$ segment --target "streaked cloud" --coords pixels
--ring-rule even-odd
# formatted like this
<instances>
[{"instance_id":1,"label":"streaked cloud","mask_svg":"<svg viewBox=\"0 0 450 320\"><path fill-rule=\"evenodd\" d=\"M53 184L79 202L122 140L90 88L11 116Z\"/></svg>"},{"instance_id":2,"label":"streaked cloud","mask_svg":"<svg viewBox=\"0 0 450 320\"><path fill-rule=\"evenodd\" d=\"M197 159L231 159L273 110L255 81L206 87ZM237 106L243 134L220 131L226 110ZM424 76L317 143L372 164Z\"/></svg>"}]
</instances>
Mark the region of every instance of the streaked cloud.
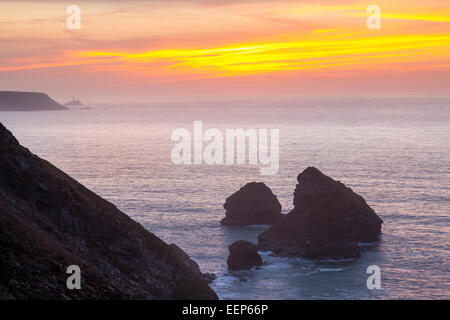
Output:
<instances>
[{"instance_id":1,"label":"streaked cloud","mask_svg":"<svg viewBox=\"0 0 450 320\"><path fill-rule=\"evenodd\" d=\"M137 81L167 82L206 79L242 79L277 76L276 85L282 86L294 76L318 76L333 79L344 75L349 77L364 72L383 73L388 77L398 72L424 70L432 73L448 69L450 64L450 6L446 1L432 0L425 5L419 0L377 1L382 10L382 30L370 31L366 26L366 2L357 0L278 1L274 0L216 1L100 1L79 1L82 11L82 29L75 32L65 29L65 4L59 1L28 2L20 1L8 1L0 3L0 42L4 44L0 54L0 83L7 83L8 77L33 78L39 73L55 80L75 74L88 82L93 73L98 78L108 78L127 86L131 78ZM30 10L23 10L28 4Z\"/></svg>"},{"instance_id":2,"label":"streaked cloud","mask_svg":"<svg viewBox=\"0 0 450 320\"><path fill-rule=\"evenodd\" d=\"M305 37L290 41L272 41L241 43L220 47L189 49L178 48L137 52L79 51L72 51L64 52L61 56L28 64L18 61L12 66L0 68L0 71L8 71L45 68L53 68L78 65L88 67L94 64L97 71L110 72L121 70L131 72L137 72L139 76L179 73L201 75L208 77L223 77L300 70L349 68L353 66L364 67L370 69L375 66L379 68L390 68L391 64L417 63L427 61L448 61L448 46L450 46L450 35L403 35L375 36L352 34L344 35L340 33L330 38L325 32L321 40L315 36Z\"/></svg>"}]
</instances>

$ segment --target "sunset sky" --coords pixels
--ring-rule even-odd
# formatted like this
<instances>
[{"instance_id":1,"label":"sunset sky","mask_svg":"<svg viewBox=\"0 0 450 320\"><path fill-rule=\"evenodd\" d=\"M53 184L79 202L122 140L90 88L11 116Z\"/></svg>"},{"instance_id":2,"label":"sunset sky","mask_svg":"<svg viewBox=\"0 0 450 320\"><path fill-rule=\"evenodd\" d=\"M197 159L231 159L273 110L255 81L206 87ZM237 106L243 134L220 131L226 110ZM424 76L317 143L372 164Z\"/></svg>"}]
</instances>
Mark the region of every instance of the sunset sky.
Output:
<instances>
[{"instance_id":1,"label":"sunset sky","mask_svg":"<svg viewBox=\"0 0 450 320\"><path fill-rule=\"evenodd\" d=\"M315 0L284 1L268 0L227 0L103 1L16 1L0 1L0 90L44 91L62 102L74 96L93 102L127 101L132 102L189 97L325 95L408 95L450 94L450 2L446 0L393 0L389 1ZM71 3L81 7L81 30L69 30L66 26L67 8ZM366 9L370 4L381 7L381 30L368 30L366 23L368 16Z\"/></svg>"}]
</instances>

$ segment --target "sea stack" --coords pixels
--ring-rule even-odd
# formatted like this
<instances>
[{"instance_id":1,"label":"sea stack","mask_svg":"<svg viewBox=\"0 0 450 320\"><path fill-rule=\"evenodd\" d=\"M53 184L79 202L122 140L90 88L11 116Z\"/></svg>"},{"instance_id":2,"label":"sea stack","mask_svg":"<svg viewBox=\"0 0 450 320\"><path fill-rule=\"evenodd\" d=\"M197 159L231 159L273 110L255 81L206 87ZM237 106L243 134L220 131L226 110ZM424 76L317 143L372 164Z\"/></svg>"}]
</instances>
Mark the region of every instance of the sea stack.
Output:
<instances>
[{"instance_id":1,"label":"sea stack","mask_svg":"<svg viewBox=\"0 0 450 320\"><path fill-rule=\"evenodd\" d=\"M242 240L238 240L228 247L230 253L227 262L228 268L231 270L243 270L250 269L257 266L261 266L263 263L261 256L257 253L258 249L257 245L247 241Z\"/></svg>"},{"instance_id":2,"label":"sea stack","mask_svg":"<svg viewBox=\"0 0 450 320\"><path fill-rule=\"evenodd\" d=\"M28 111L51 110L66 110L68 109L50 98L47 94L38 92L5 91L0 91L0 111Z\"/></svg>"},{"instance_id":3,"label":"sea stack","mask_svg":"<svg viewBox=\"0 0 450 320\"><path fill-rule=\"evenodd\" d=\"M272 251L275 255L284 256L299 256L309 258L325 259L330 258L338 259L359 257L360 253L358 243L376 241L381 231L381 226L383 222L370 207L363 198L341 183L330 178L314 167L307 167L297 178L298 182L294 194L294 209L282 219L273 225L258 237L258 243L260 250Z\"/></svg>"},{"instance_id":4,"label":"sea stack","mask_svg":"<svg viewBox=\"0 0 450 320\"><path fill-rule=\"evenodd\" d=\"M170 246L119 210L112 204L86 188L60 170L23 147L0 122L0 299L217 299L217 295L207 284L197 265L178 247ZM69 290L66 283L68 278L67 267L77 265L81 271L81 290Z\"/></svg>"},{"instance_id":5,"label":"sea stack","mask_svg":"<svg viewBox=\"0 0 450 320\"><path fill-rule=\"evenodd\" d=\"M276 197L271 190L263 183L252 182L247 184L239 190L227 198L223 207L226 209L225 217L221 221L221 225L271 225L282 217L281 210L281 205Z\"/></svg>"}]
</instances>

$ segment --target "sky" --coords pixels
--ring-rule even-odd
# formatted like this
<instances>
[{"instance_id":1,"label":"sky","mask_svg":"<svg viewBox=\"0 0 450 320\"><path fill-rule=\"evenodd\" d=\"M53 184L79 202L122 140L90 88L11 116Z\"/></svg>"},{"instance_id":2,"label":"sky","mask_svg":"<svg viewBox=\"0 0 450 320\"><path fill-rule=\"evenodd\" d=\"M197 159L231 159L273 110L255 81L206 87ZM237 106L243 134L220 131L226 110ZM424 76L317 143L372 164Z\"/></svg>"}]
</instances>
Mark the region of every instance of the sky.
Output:
<instances>
[{"instance_id":1,"label":"sky","mask_svg":"<svg viewBox=\"0 0 450 320\"><path fill-rule=\"evenodd\" d=\"M245 97L334 96L450 95L450 2L446 0L368 0L186 0L108 1L104 0L4 1L0 3L0 90L38 91L47 93L62 103L74 97L90 102L134 102L158 100ZM80 29L68 29L67 21L72 15L66 11L69 5L77 5L80 9ZM366 11L371 4L380 7L380 29L368 28L367 21L371 14Z\"/></svg>"}]
</instances>

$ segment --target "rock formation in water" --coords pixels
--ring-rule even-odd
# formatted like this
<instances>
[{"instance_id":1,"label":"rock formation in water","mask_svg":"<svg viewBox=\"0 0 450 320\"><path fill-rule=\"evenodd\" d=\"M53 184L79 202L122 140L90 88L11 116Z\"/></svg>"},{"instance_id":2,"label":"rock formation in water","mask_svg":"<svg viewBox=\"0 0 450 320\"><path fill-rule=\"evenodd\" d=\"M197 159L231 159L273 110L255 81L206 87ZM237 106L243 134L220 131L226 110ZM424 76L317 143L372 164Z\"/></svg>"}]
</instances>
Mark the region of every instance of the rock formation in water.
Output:
<instances>
[{"instance_id":1,"label":"rock formation in water","mask_svg":"<svg viewBox=\"0 0 450 320\"><path fill-rule=\"evenodd\" d=\"M52 99L45 93L31 92L9 91L0 91L0 111L27 111L50 110L67 110L67 108L58 103Z\"/></svg>"},{"instance_id":2,"label":"rock formation in water","mask_svg":"<svg viewBox=\"0 0 450 320\"><path fill-rule=\"evenodd\" d=\"M120 211L113 205L86 188L57 168L24 148L4 126L0 124L0 299L218 299L203 279L197 266L186 262L186 258L180 258L182 249L174 249ZM69 290L66 285L68 268L72 264L81 268L81 289Z\"/></svg>"},{"instance_id":3,"label":"rock formation in water","mask_svg":"<svg viewBox=\"0 0 450 320\"><path fill-rule=\"evenodd\" d=\"M64 106L83 106L83 105L80 100L73 98L72 101L70 101L64 104Z\"/></svg>"},{"instance_id":4,"label":"rock formation in water","mask_svg":"<svg viewBox=\"0 0 450 320\"><path fill-rule=\"evenodd\" d=\"M352 258L360 255L358 242L369 242L376 241L381 231L382 221L364 199L343 184L325 175L314 167L308 167L297 178L298 182L294 195L294 209L258 237L258 245L261 250L271 251L280 256L300 256L308 258Z\"/></svg>"},{"instance_id":5,"label":"rock formation in water","mask_svg":"<svg viewBox=\"0 0 450 320\"><path fill-rule=\"evenodd\" d=\"M277 198L267 186L263 183L252 182L247 184L239 190L227 198L224 205L226 217L221 220L221 225L270 225L282 217L281 210L281 205Z\"/></svg>"},{"instance_id":6,"label":"rock formation in water","mask_svg":"<svg viewBox=\"0 0 450 320\"><path fill-rule=\"evenodd\" d=\"M250 269L256 266L261 266L263 263L261 256L257 253L258 249L257 245L243 240L238 240L228 247L230 253L227 262L228 268L231 270L241 270Z\"/></svg>"}]
</instances>

